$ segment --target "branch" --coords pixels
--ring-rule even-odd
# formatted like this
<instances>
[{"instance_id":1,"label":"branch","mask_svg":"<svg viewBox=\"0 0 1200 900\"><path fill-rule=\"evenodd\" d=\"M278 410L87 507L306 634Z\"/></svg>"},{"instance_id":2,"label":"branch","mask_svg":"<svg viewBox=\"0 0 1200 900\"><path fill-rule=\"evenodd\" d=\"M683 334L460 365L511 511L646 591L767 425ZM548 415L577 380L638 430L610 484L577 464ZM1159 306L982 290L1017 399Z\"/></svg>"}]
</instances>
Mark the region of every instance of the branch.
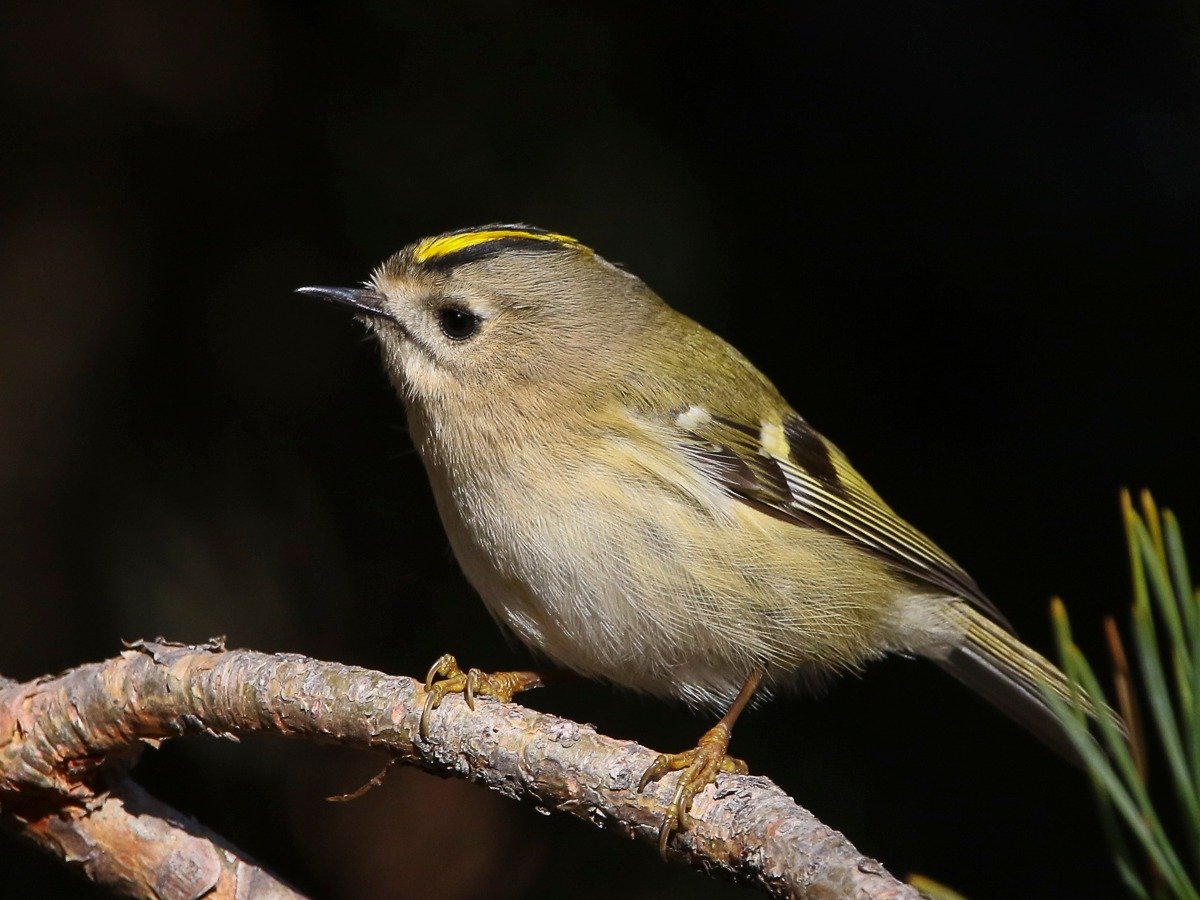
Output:
<instances>
[{"instance_id":1,"label":"branch","mask_svg":"<svg viewBox=\"0 0 1200 900\"><path fill-rule=\"evenodd\" d=\"M118 657L24 685L0 684L0 806L9 825L38 840L38 833L63 828L95 834L94 821L119 803L127 817L156 804L121 776L113 785L111 771L128 764L143 744L196 733L228 738L255 731L383 750L400 760L440 775L465 777L508 796L566 813L652 846L675 784L672 776L638 794L637 780L656 755L646 747L601 736L589 727L510 704L479 700L473 713L459 697L448 697L431 720L428 745L415 736L424 696L421 685L412 679L293 655L224 650L218 643L196 647L138 641ZM782 898L915 898L919 895L860 853L839 833L823 825L764 777L723 775L693 801L694 827L671 838L671 855L704 872L730 878ZM151 813L181 841L199 840L246 878L269 878L227 844L159 804ZM132 895L150 896L158 868L149 860L140 878L104 881ZM134 867L132 845L118 839L96 847ZM127 819L115 831L135 832ZM288 890L273 880L272 890Z\"/></svg>"},{"instance_id":2,"label":"branch","mask_svg":"<svg viewBox=\"0 0 1200 900\"><path fill-rule=\"evenodd\" d=\"M0 676L0 760L0 826L16 833L67 864L79 868L90 881L124 895L155 898L208 897L217 900L247 897L289 899L302 897L220 837L154 797L120 772L105 772L102 785L77 773L79 792L70 798L38 788L20 789L21 762L13 773L7 769L8 751L33 738L32 733L18 735L12 729L21 725L13 713L34 685L23 686ZM53 765L53 756L45 754L40 764ZM26 755L18 749L14 760ZM115 757L109 768L118 769Z\"/></svg>"}]
</instances>

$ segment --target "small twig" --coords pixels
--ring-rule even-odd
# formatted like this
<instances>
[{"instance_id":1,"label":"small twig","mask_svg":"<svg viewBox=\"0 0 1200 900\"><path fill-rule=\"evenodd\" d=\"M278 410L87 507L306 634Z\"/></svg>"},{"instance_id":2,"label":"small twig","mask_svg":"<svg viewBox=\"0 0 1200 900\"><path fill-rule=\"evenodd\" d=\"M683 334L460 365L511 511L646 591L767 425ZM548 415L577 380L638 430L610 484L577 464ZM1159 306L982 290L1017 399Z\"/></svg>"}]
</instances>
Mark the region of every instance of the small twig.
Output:
<instances>
[{"instance_id":1,"label":"small twig","mask_svg":"<svg viewBox=\"0 0 1200 900\"><path fill-rule=\"evenodd\" d=\"M378 773L365 783L353 791L337 795L330 796L325 799L329 802L348 802L359 799L373 789L381 785L392 767L397 762L397 758L391 758Z\"/></svg>"},{"instance_id":2,"label":"small twig","mask_svg":"<svg viewBox=\"0 0 1200 900\"><path fill-rule=\"evenodd\" d=\"M38 796L59 810L74 809L77 817L87 818L108 765L149 741L200 733L219 736L263 732L381 750L434 773L464 777L543 808L564 812L653 846L675 782L671 776L639 795L635 790L639 776L656 756L649 748L601 736L590 727L509 704L480 700L472 713L458 696L446 700L432 720L428 745L416 738L424 691L415 680L297 656L226 650L218 645L187 647L160 642L138 642L115 659L79 667L56 677L0 690L0 804L7 811L13 801ZM669 855L700 870L736 880L782 898L917 898L917 891L895 880L880 864L861 855L841 834L823 825L765 778L727 775L694 800L694 827L672 838Z\"/></svg>"}]
</instances>

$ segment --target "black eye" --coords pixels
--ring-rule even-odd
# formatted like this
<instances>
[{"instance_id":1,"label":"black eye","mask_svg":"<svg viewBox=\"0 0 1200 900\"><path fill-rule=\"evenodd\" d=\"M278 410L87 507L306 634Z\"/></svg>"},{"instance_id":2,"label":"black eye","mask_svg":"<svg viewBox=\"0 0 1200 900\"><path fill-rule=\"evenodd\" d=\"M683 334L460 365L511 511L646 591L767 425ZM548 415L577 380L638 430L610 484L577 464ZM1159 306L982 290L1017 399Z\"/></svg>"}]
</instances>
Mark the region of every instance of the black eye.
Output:
<instances>
[{"instance_id":1,"label":"black eye","mask_svg":"<svg viewBox=\"0 0 1200 900\"><path fill-rule=\"evenodd\" d=\"M437 311L439 325L446 337L456 341L462 341L470 338L476 333L481 322L480 317L467 310L457 306L446 306Z\"/></svg>"}]
</instances>

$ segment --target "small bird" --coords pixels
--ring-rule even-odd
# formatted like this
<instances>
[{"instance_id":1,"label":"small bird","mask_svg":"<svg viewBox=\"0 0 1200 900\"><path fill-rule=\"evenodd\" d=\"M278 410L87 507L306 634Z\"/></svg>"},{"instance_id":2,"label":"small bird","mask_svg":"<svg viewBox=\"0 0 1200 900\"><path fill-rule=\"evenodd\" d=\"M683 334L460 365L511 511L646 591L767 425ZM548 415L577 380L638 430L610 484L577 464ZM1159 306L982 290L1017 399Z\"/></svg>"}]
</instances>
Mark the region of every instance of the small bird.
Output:
<instances>
[{"instance_id":1,"label":"small bird","mask_svg":"<svg viewBox=\"0 0 1200 900\"><path fill-rule=\"evenodd\" d=\"M1070 759L1077 755L1042 694L1042 685L1067 699L1071 688L1060 670L1016 638L1006 620L961 567L885 503L834 445L812 428L744 356L715 334L668 306L639 278L568 236L524 225L487 225L419 240L381 264L364 288L305 287L298 290L354 308L377 336L387 374L404 401L410 426L456 558L495 619L534 652L569 671L722 714L693 750L659 756L638 786L683 770L658 836L664 857L673 832L689 827L691 800L722 772L746 772L744 763L726 755L732 726L753 695L812 687L890 653L928 657ZM444 696L457 692L509 701L515 692L542 683L536 672L464 673L448 654L430 669L421 732Z\"/></svg>"}]
</instances>

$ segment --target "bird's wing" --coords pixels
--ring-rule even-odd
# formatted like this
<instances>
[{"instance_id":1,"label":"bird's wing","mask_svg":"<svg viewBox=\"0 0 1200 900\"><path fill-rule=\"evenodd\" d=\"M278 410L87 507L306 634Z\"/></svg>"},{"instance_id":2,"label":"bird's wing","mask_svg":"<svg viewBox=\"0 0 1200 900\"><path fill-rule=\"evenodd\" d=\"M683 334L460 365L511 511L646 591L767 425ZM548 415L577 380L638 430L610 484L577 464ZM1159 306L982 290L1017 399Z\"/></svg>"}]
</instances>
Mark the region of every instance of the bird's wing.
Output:
<instances>
[{"instance_id":1,"label":"bird's wing","mask_svg":"<svg viewBox=\"0 0 1200 900\"><path fill-rule=\"evenodd\" d=\"M1011 631L1011 626L969 575L929 539L897 515L852 467L844 455L793 412L779 422L754 425L692 406L675 415L673 424L680 434L682 451L695 466L717 482L727 493L776 518L836 533L913 577L966 600Z\"/></svg>"}]
</instances>

